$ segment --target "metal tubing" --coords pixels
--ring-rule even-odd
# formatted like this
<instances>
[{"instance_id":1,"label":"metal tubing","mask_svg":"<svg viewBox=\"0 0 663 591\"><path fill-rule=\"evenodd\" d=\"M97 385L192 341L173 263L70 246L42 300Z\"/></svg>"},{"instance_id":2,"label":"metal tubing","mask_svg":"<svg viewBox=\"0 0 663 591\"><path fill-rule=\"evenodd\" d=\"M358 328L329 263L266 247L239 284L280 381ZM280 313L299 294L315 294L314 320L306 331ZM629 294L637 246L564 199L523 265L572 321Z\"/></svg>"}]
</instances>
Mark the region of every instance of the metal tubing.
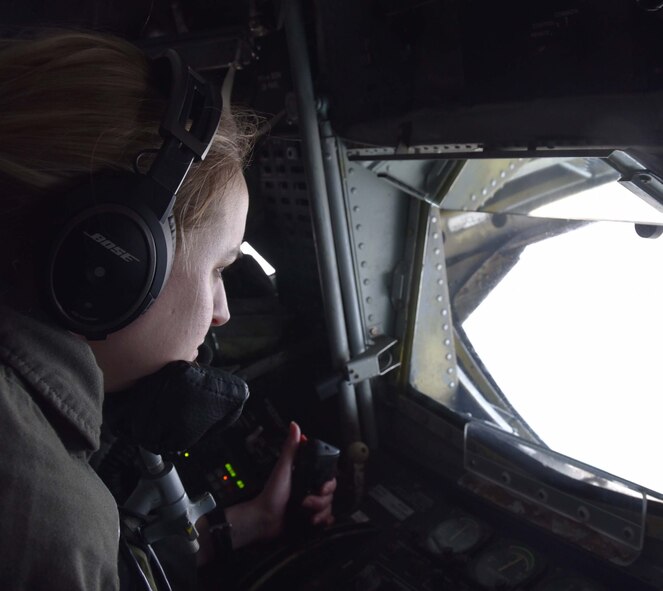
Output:
<instances>
[{"instance_id":1,"label":"metal tubing","mask_svg":"<svg viewBox=\"0 0 663 591\"><path fill-rule=\"evenodd\" d=\"M323 158L333 234L345 314L345 318L351 355L355 358L366 350L355 274L346 207L344 198L343 185L339 167L339 156L338 142L332 131L329 121L322 121L320 128L322 139ZM377 449L377 431L370 382L366 380L356 385L359 416L364 440L371 449Z\"/></svg>"},{"instance_id":2,"label":"metal tubing","mask_svg":"<svg viewBox=\"0 0 663 591\"><path fill-rule=\"evenodd\" d=\"M304 24L298 0L285 0L283 7L285 28L300 126L304 148L304 160L311 193L311 205L316 244L316 253L320 271L326 321L329 335L334 370L342 369L350 359L350 355L338 271L324 171L322 153ZM339 388L339 406L342 434L345 445L361 440L356 396L353 385L343 380Z\"/></svg>"}]
</instances>

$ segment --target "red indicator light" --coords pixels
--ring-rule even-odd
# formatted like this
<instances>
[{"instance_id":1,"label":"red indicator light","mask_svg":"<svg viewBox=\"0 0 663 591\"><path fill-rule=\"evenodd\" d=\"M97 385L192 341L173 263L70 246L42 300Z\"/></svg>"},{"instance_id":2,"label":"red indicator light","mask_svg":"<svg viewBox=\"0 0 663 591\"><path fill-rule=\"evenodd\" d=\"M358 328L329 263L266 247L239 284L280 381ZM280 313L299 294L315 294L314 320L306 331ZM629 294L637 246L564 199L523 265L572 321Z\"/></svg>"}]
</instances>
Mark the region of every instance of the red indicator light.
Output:
<instances>
[{"instance_id":1,"label":"red indicator light","mask_svg":"<svg viewBox=\"0 0 663 591\"><path fill-rule=\"evenodd\" d=\"M228 476L226 475L224 475L223 478L224 481L227 481L228 480Z\"/></svg>"}]
</instances>

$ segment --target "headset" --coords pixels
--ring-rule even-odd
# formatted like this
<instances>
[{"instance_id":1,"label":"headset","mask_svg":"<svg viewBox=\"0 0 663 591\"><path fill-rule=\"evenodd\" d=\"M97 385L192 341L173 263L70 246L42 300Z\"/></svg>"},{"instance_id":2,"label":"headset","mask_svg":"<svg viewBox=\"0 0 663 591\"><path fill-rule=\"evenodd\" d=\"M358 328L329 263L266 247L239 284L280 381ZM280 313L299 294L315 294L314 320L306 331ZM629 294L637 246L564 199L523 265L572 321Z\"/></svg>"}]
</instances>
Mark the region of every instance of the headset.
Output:
<instances>
[{"instance_id":1,"label":"headset","mask_svg":"<svg viewBox=\"0 0 663 591\"><path fill-rule=\"evenodd\" d=\"M89 182L65 196L72 212L55 237L47 264L47 300L56 320L67 329L91 339L101 339L129 324L148 309L160 293L170 273L174 256L176 237L173 211L176 195L193 162L205 159L219 124L222 107L221 94L217 86L207 81L183 62L176 51L169 49L151 63L156 78L170 82L168 105L159 130L163 141L147 173L139 173L138 164L142 154L137 155L134 173L94 175Z\"/></svg>"}]
</instances>

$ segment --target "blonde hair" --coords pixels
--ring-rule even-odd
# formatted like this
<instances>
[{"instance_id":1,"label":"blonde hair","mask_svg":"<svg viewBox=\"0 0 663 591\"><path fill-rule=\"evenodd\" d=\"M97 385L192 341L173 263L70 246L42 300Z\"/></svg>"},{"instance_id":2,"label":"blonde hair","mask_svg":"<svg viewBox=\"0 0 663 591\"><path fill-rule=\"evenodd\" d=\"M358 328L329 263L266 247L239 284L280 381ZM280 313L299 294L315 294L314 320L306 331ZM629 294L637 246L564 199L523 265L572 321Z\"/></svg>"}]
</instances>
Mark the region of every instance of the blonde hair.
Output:
<instances>
[{"instance_id":1,"label":"blonde hair","mask_svg":"<svg viewBox=\"0 0 663 591\"><path fill-rule=\"evenodd\" d=\"M62 210L63 205L59 196L96 173L132 170L138 153L160 148L159 125L167 104L151 78L148 60L140 50L128 42L108 35L79 32L57 32L30 39L13 39L0 42L0 207L0 242L10 258L17 258L16 250L25 251L25 244L52 222L53 212ZM256 127L254 117L245 113L231 113L228 105L224 105L221 124L206 159L193 165L178 193L174 211L179 236L201 224L210 205L223 196L225 186L242 171L253 141Z\"/></svg>"}]
</instances>

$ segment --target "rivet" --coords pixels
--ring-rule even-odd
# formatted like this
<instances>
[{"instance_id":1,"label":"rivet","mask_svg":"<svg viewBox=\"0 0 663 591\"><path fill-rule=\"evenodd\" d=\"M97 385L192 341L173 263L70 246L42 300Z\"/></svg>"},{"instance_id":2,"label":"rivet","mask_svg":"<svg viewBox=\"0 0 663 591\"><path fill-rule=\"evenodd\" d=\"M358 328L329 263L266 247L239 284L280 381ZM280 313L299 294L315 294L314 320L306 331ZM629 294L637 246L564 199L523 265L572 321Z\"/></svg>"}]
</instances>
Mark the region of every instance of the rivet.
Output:
<instances>
[{"instance_id":1,"label":"rivet","mask_svg":"<svg viewBox=\"0 0 663 591\"><path fill-rule=\"evenodd\" d=\"M584 506L579 506L577 509L577 515L580 520L584 522L588 521L590 518L590 513L588 509Z\"/></svg>"}]
</instances>

